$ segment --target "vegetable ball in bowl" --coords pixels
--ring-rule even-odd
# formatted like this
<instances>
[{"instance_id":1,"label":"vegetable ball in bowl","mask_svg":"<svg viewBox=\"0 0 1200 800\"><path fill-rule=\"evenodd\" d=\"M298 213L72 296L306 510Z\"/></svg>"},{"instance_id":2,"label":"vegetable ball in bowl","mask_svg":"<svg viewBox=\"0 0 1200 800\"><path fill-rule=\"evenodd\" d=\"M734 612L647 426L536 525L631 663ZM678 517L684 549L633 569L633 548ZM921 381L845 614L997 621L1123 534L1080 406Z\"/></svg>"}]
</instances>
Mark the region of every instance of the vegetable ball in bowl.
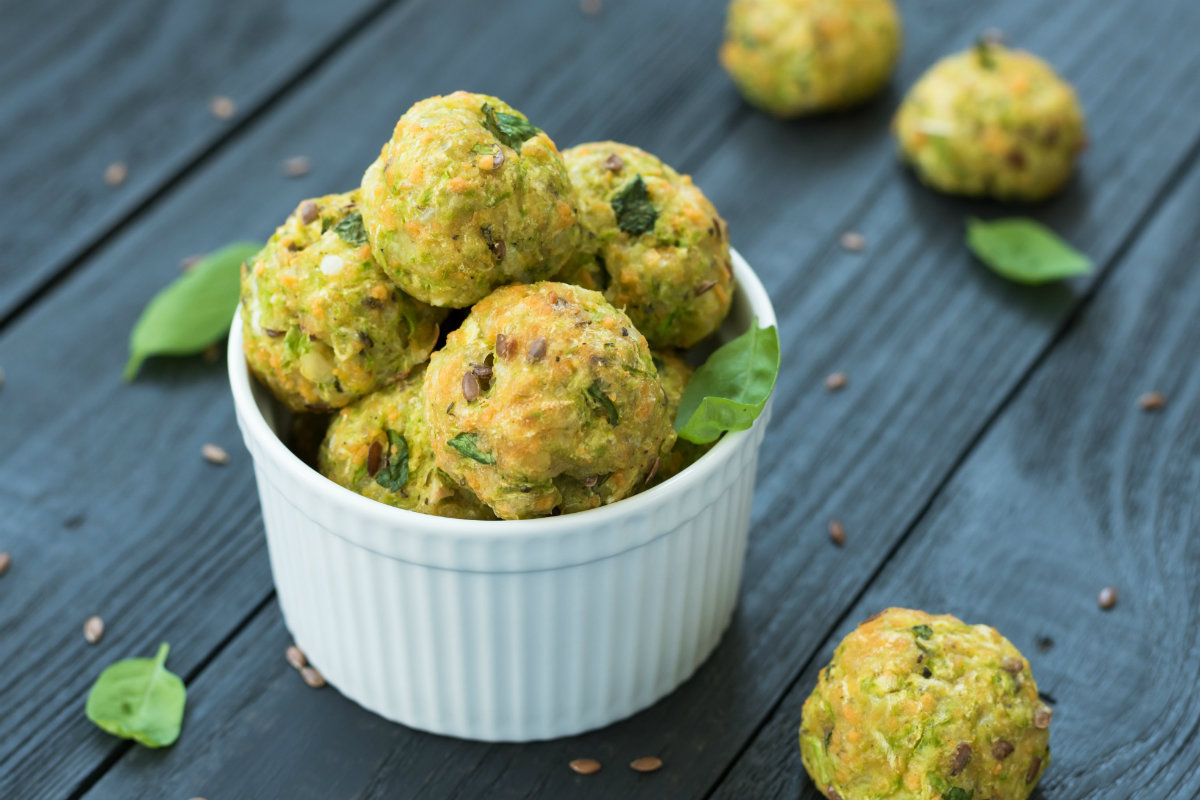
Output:
<instances>
[{"instance_id":1,"label":"vegetable ball in bowl","mask_svg":"<svg viewBox=\"0 0 1200 800\"><path fill-rule=\"evenodd\" d=\"M497 98L462 91L417 102L401 117L378 159L367 169L362 182L363 215L371 245L382 267L408 294L440 307L466 307L483 298L495 287L514 282L532 282L550 277L575 253L580 237L572 189L561 157L553 141L518 112Z\"/></svg>"},{"instance_id":2,"label":"vegetable ball in bowl","mask_svg":"<svg viewBox=\"0 0 1200 800\"><path fill-rule=\"evenodd\" d=\"M356 193L330 195L303 201L256 256L243 267L241 285L244 352L252 371L292 410L324 411L342 407L398 378L427 359L437 341L444 312L412 298L394 286L374 260L366 238Z\"/></svg>"},{"instance_id":3,"label":"vegetable ball in bowl","mask_svg":"<svg viewBox=\"0 0 1200 800\"><path fill-rule=\"evenodd\" d=\"M614 142L598 142L574 146L563 154L577 193L580 217L585 232L582 250L559 280L600 287L608 301L625 311L653 347L690 347L715 331L730 310L734 286L727 225L689 176L681 175L654 156L638 148Z\"/></svg>"},{"instance_id":4,"label":"vegetable ball in bowl","mask_svg":"<svg viewBox=\"0 0 1200 800\"><path fill-rule=\"evenodd\" d=\"M433 356L425 378L425 405L438 467L471 490L502 519L519 519L580 511L618 501L643 486L673 445L675 436L663 389L648 347L628 317L595 292L557 282L502 287L474 307L464 323Z\"/></svg>"}]
</instances>

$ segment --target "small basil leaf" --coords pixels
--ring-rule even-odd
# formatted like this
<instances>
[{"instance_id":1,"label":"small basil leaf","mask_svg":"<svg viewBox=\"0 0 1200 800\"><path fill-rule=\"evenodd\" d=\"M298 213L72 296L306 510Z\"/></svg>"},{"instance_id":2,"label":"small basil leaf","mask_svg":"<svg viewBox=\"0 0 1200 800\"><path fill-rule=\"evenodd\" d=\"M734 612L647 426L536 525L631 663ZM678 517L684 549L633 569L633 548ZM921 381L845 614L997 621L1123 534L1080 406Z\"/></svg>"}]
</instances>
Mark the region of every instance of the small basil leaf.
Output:
<instances>
[{"instance_id":1,"label":"small basil leaf","mask_svg":"<svg viewBox=\"0 0 1200 800\"><path fill-rule=\"evenodd\" d=\"M170 646L164 642L153 659L136 658L119 661L106 668L93 684L86 702L86 716L102 729L119 737L135 740L147 747L156 748L174 744L180 733L186 699L186 690L182 680L164 667Z\"/></svg>"},{"instance_id":2,"label":"small basil leaf","mask_svg":"<svg viewBox=\"0 0 1200 800\"><path fill-rule=\"evenodd\" d=\"M977 39L975 47L980 66L984 69L993 71L996 67L996 62L992 50L992 42L988 39L982 36Z\"/></svg>"},{"instance_id":3,"label":"small basil leaf","mask_svg":"<svg viewBox=\"0 0 1200 800\"><path fill-rule=\"evenodd\" d=\"M249 243L235 243L205 257L156 295L144 309L130 336L130 356L124 371L125 380L132 380L147 357L155 355L186 355L200 352L226 335L239 300L241 264L261 250L261 245Z\"/></svg>"},{"instance_id":4,"label":"small basil leaf","mask_svg":"<svg viewBox=\"0 0 1200 800\"><path fill-rule=\"evenodd\" d=\"M959 787L952 787L942 794L943 800L972 800L973 796L974 790L967 791Z\"/></svg>"},{"instance_id":5,"label":"small basil leaf","mask_svg":"<svg viewBox=\"0 0 1200 800\"><path fill-rule=\"evenodd\" d=\"M476 435L471 433L460 433L447 442L449 446L464 456L486 465L492 465L496 463L496 459L494 455L481 451L478 446Z\"/></svg>"},{"instance_id":6,"label":"small basil leaf","mask_svg":"<svg viewBox=\"0 0 1200 800\"><path fill-rule=\"evenodd\" d=\"M912 627L912 631L917 638L924 639L928 639L932 637L933 632L931 627L925 624L920 624Z\"/></svg>"},{"instance_id":7,"label":"small basil leaf","mask_svg":"<svg viewBox=\"0 0 1200 800\"><path fill-rule=\"evenodd\" d=\"M537 135L541 131L534 126L523 116L496 111L489 103L483 103L482 110L485 117L485 127L502 143L515 150L519 151L523 142Z\"/></svg>"},{"instance_id":8,"label":"small basil leaf","mask_svg":"<svg viewBox=\"0 0 1200 800\"><path fill-rule=\"evenodd\" d=\"M389 429L386 433L389 445L386 464L380 469L375 478L377 484L393 493L399 491L407 482L409 475L409 449L407 441L400 433Z\"/></svg>"},{"instance_id":9,"label":"small basil leaf","mask_svg":"<svg viewBox=\"0 0 1200 800\"><path fill-rule=\"evenodd\" d=\"M971 217L967 223L967 243L971 251L996 273L1009 280L1030 285L1036 285L1088 273L1092 266L1090 259L1066 243L1047 227L1033 220L1025 218L1006 218L987 222Z\"/></svg>"},{"instance_id":10,"label":"small basil leaf","mask_svg":"<svg viewBox=\"0 0 1200 800\"><path fill-rule=\"evenodd\" d=\"M748 429L762 411L775 385L780 363L778 334L774 326L758 328L756 318L747 332L717 349L695 373L683 393L674 425L680 438L698 444L706 444L717 440L724 432Z\"/></svg>"},{"instance_id":11,"label":"small basil leaf","mask_svg":"<svg viewBox=\"0 0 1200 800\"><path fill-rule=\"evenodd\" d=\"M614 403L604 392L598 381L594 381L586 390L589 402L594 404L604 411L610 425L615 427L619 421L619 416L618 411Z\"/></svg>"},{"instance_id":12,"label":"small basil leaf","mask_svg":"<svg viewBox=\"0 0 1200 800\"><path fill-rule=\"evenodd\" d=\"M334 227L334 231L345 243L355 247L359 247L369 242L365 230L361 213L355 213L347 216Z\"/></svg>"},{"instance_id":13,"label":"small basil leaf","mask_svg":"<svg viewBox=\"0 0 1200 800\"><path fill-rule=\"evenodd\" d=\"M659 212L651 202L645 182L639 173L615 194L610 203L616 217L618 228L625 233L637 235L653 230Z\"/></svg>"}]
</instances>

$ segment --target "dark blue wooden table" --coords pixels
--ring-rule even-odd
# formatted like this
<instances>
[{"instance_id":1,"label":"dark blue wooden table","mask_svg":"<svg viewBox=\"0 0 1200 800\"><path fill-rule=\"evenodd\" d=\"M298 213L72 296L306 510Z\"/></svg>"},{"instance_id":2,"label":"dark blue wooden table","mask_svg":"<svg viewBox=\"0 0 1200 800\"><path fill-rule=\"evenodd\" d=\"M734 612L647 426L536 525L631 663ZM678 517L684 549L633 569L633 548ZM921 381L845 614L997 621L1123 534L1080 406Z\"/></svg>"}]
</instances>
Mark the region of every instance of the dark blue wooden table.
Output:
<instances>
[{"instance_id":1,"label":"dark blue wooden table","mask_svg":"<svg viewBox=\"0 0 1200 800\"><path fill-rule=\"evenodd\" d=\"M607 0L596 14L569 0L453 4L436 0L179 2L0 2L0 183L6 191L0 237L0 546L13 560L0 581L0 798L815 798L795 745L800 706L838 638L883 605L909 605L995 625L1025 652L1054 715L1053 761L1035 796L1050 799L1200 797L1200 481L1200 5L1193 0L901 0L908 42L891 91L857 112L789 124L745 106L715 62L724 11L722 0ZM235 239L264 239L300 198L353 187L402 112L418 98L460 88L499 94L565 145L602 137L638 144L692 175L730 222L733 242L763 276L780 315L785 364L760 470L746 572L734 623L712 659L676 693L632 719L577 738L527 745L489 745L438 738L384 722L329 690L310 690L282 657L289 642L272 590L251 467L239 440L222 365L199 358L152 360L134 384L120 380L129 329L146 300L178 273L180 260ZM1036 290L1004 283L971 259L963 243L964 218L1003 209L930 194L896 164L887 124L902 92L929 64L991 27L1050 59L1081 93L1094 142L1063 196L1030 210L1094 258L1094 276ZM173 748L153 752L107 736L84 719L83 698L100 668L118 658L150 654L163 639L190 692L184 734ZM199 456L207 441L229 449L232 463L216 467ZM81 626L94 613L108 625L99 644L85 643ZM661 771L639 775L624 765L646 754L663 758ZM566 766L580 756L601 760L604 770L584 778ZM280 162L296 155L311 160L308 174L287 178ZM1096 593L1110 584L1120 591L1116 608L1100 611ZM837 370L850 376L843 391L827 392L822 379ZM862 253L838 246L848 229L866 236ZM1168 400L1154 413L1138 407L1149 390ZM844 548L826 535L832 519L845 524ZM111 162L127 164L124 181L104 180Z\"/></svg>"}]
</instances>

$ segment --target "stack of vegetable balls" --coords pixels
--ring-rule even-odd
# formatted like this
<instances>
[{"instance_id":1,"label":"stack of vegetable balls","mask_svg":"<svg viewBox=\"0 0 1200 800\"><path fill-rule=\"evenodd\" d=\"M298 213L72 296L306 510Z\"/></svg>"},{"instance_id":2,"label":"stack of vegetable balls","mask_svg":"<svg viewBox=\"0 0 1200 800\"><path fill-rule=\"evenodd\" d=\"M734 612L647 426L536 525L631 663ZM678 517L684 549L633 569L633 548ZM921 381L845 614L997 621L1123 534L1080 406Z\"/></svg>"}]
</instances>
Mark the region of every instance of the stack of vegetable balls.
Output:
<instances>
[{"instance_id":1,"label":"stack of vegetable balls","mask_svg":"<svg viewBox=\"0 0 1200 800\"><path fill-rule=\"evenodd\" d=\"M584 144L560 154L552 140L520 113L495 97L459 92L418 102L403 115L357 191L303 201L242 272L242 317L246 360L254 373L293 412L335 412L320 448L317 465L326 477L365 496L403 509L447 517L521 519L580 511L615 502L680 471L703 453L703 448L677 441L672 422L692 369L679 353L714 333L730 310L734 286L726 224L692 181L637 147L610 142ZM465 319L437 350L449 309L470 308Z\"/></svg>"}]
</instances>

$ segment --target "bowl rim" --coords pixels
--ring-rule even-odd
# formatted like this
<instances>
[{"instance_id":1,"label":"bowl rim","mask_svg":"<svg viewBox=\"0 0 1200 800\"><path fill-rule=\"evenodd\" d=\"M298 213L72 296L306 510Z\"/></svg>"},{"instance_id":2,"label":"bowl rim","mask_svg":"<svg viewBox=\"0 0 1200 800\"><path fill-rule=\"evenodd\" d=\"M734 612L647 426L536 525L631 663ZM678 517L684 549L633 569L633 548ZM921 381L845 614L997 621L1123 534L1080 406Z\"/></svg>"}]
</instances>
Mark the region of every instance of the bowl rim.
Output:
<instances>
[{"instance_id":1,"label":"bowl rim","mask_svg":"<svg viewBox=\"0 0 1200 800\"><path fill-rule=\"evenodd\" d=\"M757 435L769 416L765 409L748 429L724 435L710 451L670 479L643 492L597 508L566 515L518 520L473 520L434 516L391 506L358 494L326 478L295 455L268 424L252 393L252 377L243 353L240 304L233 317L228 339L227 364L234 405L244 437L262 449L250 448L253 460L265 456L296 489L320 498L376 525L392 528L395 536L424 536L434 533L450 542L494 544L501 536L506 543L536 541L568 537L585 530L597 532L604 528L621 530L620 521L648 513L672 495L679 495L710 478L724 460L735 452L742 438ZM743 292L760 327L779 326L765 287L743 257L733 248L729 249L738 291ZM774 391L765 408L769 407Z\"/></svg>"}]
</instances>

